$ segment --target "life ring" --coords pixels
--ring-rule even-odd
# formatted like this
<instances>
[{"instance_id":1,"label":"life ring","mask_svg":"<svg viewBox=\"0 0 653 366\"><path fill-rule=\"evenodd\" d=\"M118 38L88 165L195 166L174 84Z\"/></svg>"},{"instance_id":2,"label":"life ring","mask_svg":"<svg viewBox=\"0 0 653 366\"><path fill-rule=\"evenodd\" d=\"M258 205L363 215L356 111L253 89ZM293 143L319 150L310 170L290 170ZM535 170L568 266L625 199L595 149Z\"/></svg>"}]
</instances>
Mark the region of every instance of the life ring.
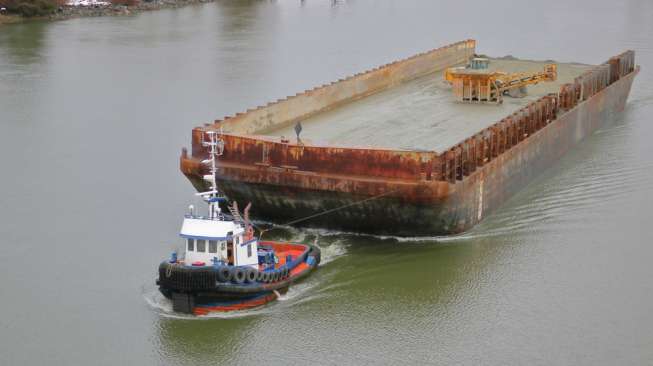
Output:
<instances>
[{"instance_id":1,"label":"life ring","mask_svg":"<svg viewBox=\"0 0 653 366\"><path fill-rule=\"evenodd\" d=\"M223 282L227 282L231 281L232 277L232 273L229 267L225 266L221 266L218 270L217 275L218 281Z\"/></svg>"},{"instance_id":2,"label":"life ring","mask_svg":"<svg viewBox=\"0 0 653 366\"><path fill-rule=\"evenodd\" d=\"M245 277L247 282L249 283L253 283L256 281L258 273L254 268L247 268L245 272Z\"/></svg>"},{"instance_id":3,"label":"life ring","mask_svg":"<svg viewBox=\"0 0 653 366\"><path fill-rule=\"evenodd\" d=\"M239 267L233 268L233 272L232 281L237 284L242 284L245 282L246 276L245 270Z\"/></svg>"}]
</instances>

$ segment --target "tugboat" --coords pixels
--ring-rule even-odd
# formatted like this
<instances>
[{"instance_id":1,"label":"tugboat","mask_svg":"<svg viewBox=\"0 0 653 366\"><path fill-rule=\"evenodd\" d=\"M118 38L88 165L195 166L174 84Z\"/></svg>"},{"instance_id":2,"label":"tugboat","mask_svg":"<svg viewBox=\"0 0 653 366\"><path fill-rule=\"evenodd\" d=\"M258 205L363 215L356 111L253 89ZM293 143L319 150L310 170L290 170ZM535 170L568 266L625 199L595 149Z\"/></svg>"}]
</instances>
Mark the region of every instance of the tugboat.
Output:
<instances>
[{"instance_id":1,"label":"tugboat","mask_svg":"<svg viewBox=\"0 0 653 366\"><path fill-rule=\"evenodd\" d=\"M202 164L210 164L210 175L203 176L210 184L210 191L198 193L208 205L208 216L196 215L192 204L184 218L180 234L184 241L185 252L183 258L174 252L169 260L163 261L159 266L159 276L156 282L161 293L172 302L174 312L203 315L213 312L240 310L261 306L276 299L288 290L291 284L309 275L318 265L321 259L319 248L313 245L266 241L260 241L254 234L254 230L249 218L250 203L240 215L236 201L231 205L226 205L228 199L219 193L216 182L217 158L223 153L224 144L216 131L207 131L208 140L201 143L210 150L210 159L203 160ZM220 207L221 202L229 209L230 215L223 214Z\"/></svg>"}]
</instances>

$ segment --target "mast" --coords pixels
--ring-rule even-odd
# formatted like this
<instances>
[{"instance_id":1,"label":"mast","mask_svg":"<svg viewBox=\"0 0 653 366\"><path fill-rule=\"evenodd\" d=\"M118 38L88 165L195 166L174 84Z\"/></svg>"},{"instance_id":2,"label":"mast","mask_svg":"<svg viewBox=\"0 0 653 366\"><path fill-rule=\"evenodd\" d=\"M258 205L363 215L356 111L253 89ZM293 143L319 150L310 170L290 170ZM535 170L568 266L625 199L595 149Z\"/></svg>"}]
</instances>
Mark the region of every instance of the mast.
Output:
<instances>
[{"instance_id":1,"label":"mast","mask_svg":"<svg viewBox=\"0 0 653 366\"><path fill-rule=\"evenodd\" d=\"M209 191L197 193L196 195L200 196L208 203L209 215L209 219L220 219L221 215L221 210L219 206L219 201L224 200L224 197L219 193L216 180L217 168L217 158L223 154L224 150L224 141L219 136L218 132L214 131L205 131L209 139L208 141L202 140L202 146L209 148L209 159L202 160L202 163L209 165L210 175L204 175L202 178L210 184L210 189Z\"/></svg>"}]
</instances>

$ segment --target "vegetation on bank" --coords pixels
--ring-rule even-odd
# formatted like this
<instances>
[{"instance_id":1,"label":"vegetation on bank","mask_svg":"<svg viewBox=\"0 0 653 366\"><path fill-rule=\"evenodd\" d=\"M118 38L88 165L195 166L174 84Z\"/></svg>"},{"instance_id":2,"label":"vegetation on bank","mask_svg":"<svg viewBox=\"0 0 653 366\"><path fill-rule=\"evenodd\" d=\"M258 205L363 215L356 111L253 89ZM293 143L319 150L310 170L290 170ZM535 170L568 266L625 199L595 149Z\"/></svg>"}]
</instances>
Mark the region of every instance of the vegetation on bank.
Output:
<instances>
[{"instance_id":1,"label":"vegetation on bank","mask_svg":"<svg viewBox=\"0 0 653 366\"><path fill-rule=\"evenodd\" d=\"M59 5L63 5L64 0L0 0L0 8L4 7L9 14L17 14L26 17L32 17L45 16L54 13Z\"/></svg>"},{"instance_id":2,"label":"vegetation on bank","mask_svg":"<svg viewBox=\"0 0 653 366\"><path fill-rule=\"evenodd\" d=\"M0 0L0 25L11 23L17 23L34 19L61 20L82 17L115 16L122 16L131 15L139 12L170 8L176 8L188 5L212 2L216 0L119 0L73 1L80 5L72 5L71 0Z\"/></svg>"},{"instance_id":3,"label":"vegetation on bank","mask_svg":"<svg viewBox=\"0 0 653 366\"><path fill-rule=\"evenodd\" d=\"M42 17L52 15L66 5L67 0L0 0L0 8L5 8L6 15L0 14L0 24L3 23L3 18L7 24L12 15L18 15L25 18ZM135 6L139 4L140 0L104 0L112 5Z\"/></svg>"}]
</instances>

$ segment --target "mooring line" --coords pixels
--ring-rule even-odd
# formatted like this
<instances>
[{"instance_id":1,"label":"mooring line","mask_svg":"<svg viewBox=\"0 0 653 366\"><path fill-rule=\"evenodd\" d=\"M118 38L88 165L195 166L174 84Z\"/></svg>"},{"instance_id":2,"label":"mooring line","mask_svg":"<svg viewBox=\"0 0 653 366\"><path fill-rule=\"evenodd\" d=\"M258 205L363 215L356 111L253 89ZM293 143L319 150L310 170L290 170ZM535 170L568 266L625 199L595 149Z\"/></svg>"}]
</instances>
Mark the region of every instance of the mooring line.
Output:
<instances>
[{"instance_id":1,"label":"mooring line","mask_svg":"<svg viewBox=\"0 0 653 366\"><path fill-rule=\"evenodd\" d=\"M265 232L272 230L275 227L281 227L288 226L304 221L317 217L331 213L342 209L354 206L388 195L397 191L397 189L386 192L358 201L349 204L334 208L330 209L311 215L301 218L293 220L284 224L279 224L269 223L274 227L266 229L261 229L252 223L253 226L260 231L259 240L260 240Z\"/></svg>"},{"instance_id":2,"label":"mooring line","mask_svg":"<svg viewBox=\"0 0 653 366\"><path fill-rule=\"evenodd\" d=\"M259 236L259 240L262 239L264 233L273 229L276 227L281 227L288 226L304 221L317 217L331 213L342 209L354 206L370 201L374 200L398 191L397 189L393 190L358 201L349 204L334 208L330 209L311 215L301 218L293 220L284 224L279 224L269 223L272 227L267 229L263 229L258 226L250 221L249 223L256 229L260 232ZM232 203L235 201L227 200Z\"/></svg>"}]
</instances>

